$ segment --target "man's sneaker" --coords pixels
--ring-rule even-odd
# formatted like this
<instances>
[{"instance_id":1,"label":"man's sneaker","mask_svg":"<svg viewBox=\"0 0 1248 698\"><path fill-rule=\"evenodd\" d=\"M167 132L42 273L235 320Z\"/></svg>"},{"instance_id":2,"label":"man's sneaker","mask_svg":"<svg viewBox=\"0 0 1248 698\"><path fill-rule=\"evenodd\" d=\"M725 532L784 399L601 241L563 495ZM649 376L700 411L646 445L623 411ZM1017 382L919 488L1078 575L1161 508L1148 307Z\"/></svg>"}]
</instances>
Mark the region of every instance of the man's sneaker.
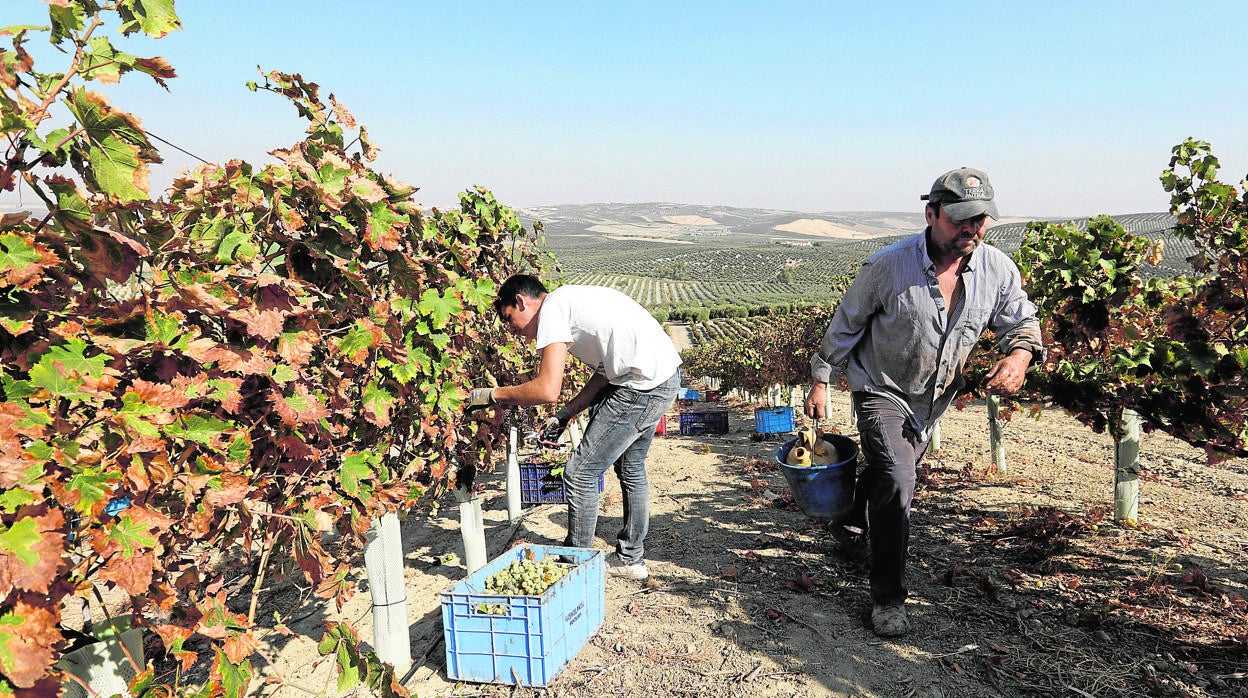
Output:
<instances>
[{"instance_id":1,"label":"man's sneaker","mask_svg":"<svg viewBox=\"0 0 1248 698\"><path fill-rule=\"evenodd\" d=\"M874 632L877 636L889 638L902 636L910 630L910 622L903 602L894 603L874 606L871 617Z\"/></svg>"},{"instance_id":2,"label":"man's sneaker","mask_svg":"<svg viewBox=\"0 0 1248 698\"><path fill-rule=\"evenodd\" d=\"M632 564L627 564L622 561L617 552L612 552L606 556L606 573L610 576L641 581L647 579L649 575L648 570L644 561Z\"/></svg>"}]
</instances>

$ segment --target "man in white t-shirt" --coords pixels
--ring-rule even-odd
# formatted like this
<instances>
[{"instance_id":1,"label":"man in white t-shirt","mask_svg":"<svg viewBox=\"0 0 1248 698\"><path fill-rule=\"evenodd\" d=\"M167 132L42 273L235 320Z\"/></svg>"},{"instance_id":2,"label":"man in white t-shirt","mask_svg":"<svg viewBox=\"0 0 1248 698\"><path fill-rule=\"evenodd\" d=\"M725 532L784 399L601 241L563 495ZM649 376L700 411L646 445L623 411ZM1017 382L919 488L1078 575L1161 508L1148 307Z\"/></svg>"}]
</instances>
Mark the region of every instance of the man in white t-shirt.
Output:
<instances>
[{"instance_id":1,"label":"man in white t-shirt","mask_svg":"<svg viewBox=\"0 0 1248 698\"><path fill-rule=\"evenodd\" d=\"M542 357L536 378L520 385L473 389L466 408L492 404L534 405L555 403L560 398L566 360L569 353L591 367L595 374L547 425L551 435L557 435L581 410L590 409L590 420L583 439L570 457L563 473L568 493L568 532L565 545L592 548L597 523L599 478L612 464L619 478L624 502L624 524L617 537L616 551L607 557L607 572L614 576L642 580L648 577L643 545L649 523L649 495L645 461L658 422L673 405L679 385L680 354L660 324L640 305L624 293L606 287L570 285L548 292L539 279L528 275L514 275L503 284L494 305L501 318L515 332L535 344Z\"/></svg>"}]
</instances>

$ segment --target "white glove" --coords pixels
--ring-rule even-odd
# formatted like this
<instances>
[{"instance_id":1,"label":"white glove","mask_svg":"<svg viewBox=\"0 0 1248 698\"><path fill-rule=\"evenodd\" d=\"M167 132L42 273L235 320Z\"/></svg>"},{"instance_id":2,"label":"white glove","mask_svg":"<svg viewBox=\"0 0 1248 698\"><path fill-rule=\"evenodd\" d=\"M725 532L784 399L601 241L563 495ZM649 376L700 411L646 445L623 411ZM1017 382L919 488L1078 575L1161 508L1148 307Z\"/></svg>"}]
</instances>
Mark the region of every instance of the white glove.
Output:
<instances>
[{"instance_id":1,"label":"white glove","mask_svg":"<svg viewBox=\"0 0 1248 698\"><path fill-rule=\"evenodd\" d=\"M473 388L470 393L468 400L464 404L465 410L472 410L494 404L495 402L493 394L495 388Z\"/></svg>"}]
</instances>

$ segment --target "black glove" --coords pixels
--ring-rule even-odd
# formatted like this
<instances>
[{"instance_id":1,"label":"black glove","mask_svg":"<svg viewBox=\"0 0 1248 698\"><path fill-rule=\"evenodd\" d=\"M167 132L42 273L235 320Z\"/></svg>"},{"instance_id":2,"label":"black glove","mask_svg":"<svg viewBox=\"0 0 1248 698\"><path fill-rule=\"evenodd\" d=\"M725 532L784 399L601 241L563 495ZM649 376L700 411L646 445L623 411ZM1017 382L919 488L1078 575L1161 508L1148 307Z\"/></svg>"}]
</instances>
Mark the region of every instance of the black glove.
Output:
<instances>
[{"instance_id":1,"label":"black glove","mask_svg":"<svg viewBox=\"0 0 1248 698\"><path fill-rule=\"evenodd\" d=\"M559 409L556 413L554 417L547 419L539 433L539 444L546 446L557 446L560 437L574 415L565 407Z\"/></svg>"}]
</instances>

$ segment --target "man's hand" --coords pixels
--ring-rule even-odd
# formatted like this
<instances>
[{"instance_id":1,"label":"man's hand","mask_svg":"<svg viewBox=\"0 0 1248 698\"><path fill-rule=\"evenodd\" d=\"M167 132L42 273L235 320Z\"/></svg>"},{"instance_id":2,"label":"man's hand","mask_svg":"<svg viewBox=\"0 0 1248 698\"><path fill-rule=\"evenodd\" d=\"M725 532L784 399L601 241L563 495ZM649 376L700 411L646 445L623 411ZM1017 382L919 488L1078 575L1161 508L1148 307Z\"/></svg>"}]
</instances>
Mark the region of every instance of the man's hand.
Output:
<instances>
[{"instance_id":1,"label":"man's hand","mask_svg":"<svg viewBox=\"0 0 1248 698\"><path fill-rule=\"evenodd\" d=\"M999 361L987 375L985 387L987 393L999 395L1010 395L1016 393L1023 385L1028 367L1032 358L1031 353L1024 349L1015 349L1011 354Z\"/></svg>"},{"instance_id":2,"label":"man's hand","mask_svg":"<svg viewBox=\"0 0 1248 698\"><path fill-rule=\"evenodd\" d=\"M481 408L494 404L495 402L493 394L495 388L473 388L470 393L468 400L464 404L464 408L466 412L474 411Z\"/></svg>"},{"instance_id":3,"label":"man's hand","mask_svg":"<svg viewBox=\"0 0 1248 698\"><path fill-rule=\"evenodd\" d=\"M557 411L554 416L546 420L539 434L539 444L552 446L557 445L560 437L570 421L573 415L565 406Z\"/></svg>"},{"instance_id":4,"label":"man's hand","mask_svg":"<svg viewBox=\"0 0 1248 698\"><path fill-rule=\"evenodd\" d=\"M827 398L827 384L820 382L813 382L804 405L804 411L807 416L817 420L825 418L825 406Z\"/></svg>"}]
</instances>

